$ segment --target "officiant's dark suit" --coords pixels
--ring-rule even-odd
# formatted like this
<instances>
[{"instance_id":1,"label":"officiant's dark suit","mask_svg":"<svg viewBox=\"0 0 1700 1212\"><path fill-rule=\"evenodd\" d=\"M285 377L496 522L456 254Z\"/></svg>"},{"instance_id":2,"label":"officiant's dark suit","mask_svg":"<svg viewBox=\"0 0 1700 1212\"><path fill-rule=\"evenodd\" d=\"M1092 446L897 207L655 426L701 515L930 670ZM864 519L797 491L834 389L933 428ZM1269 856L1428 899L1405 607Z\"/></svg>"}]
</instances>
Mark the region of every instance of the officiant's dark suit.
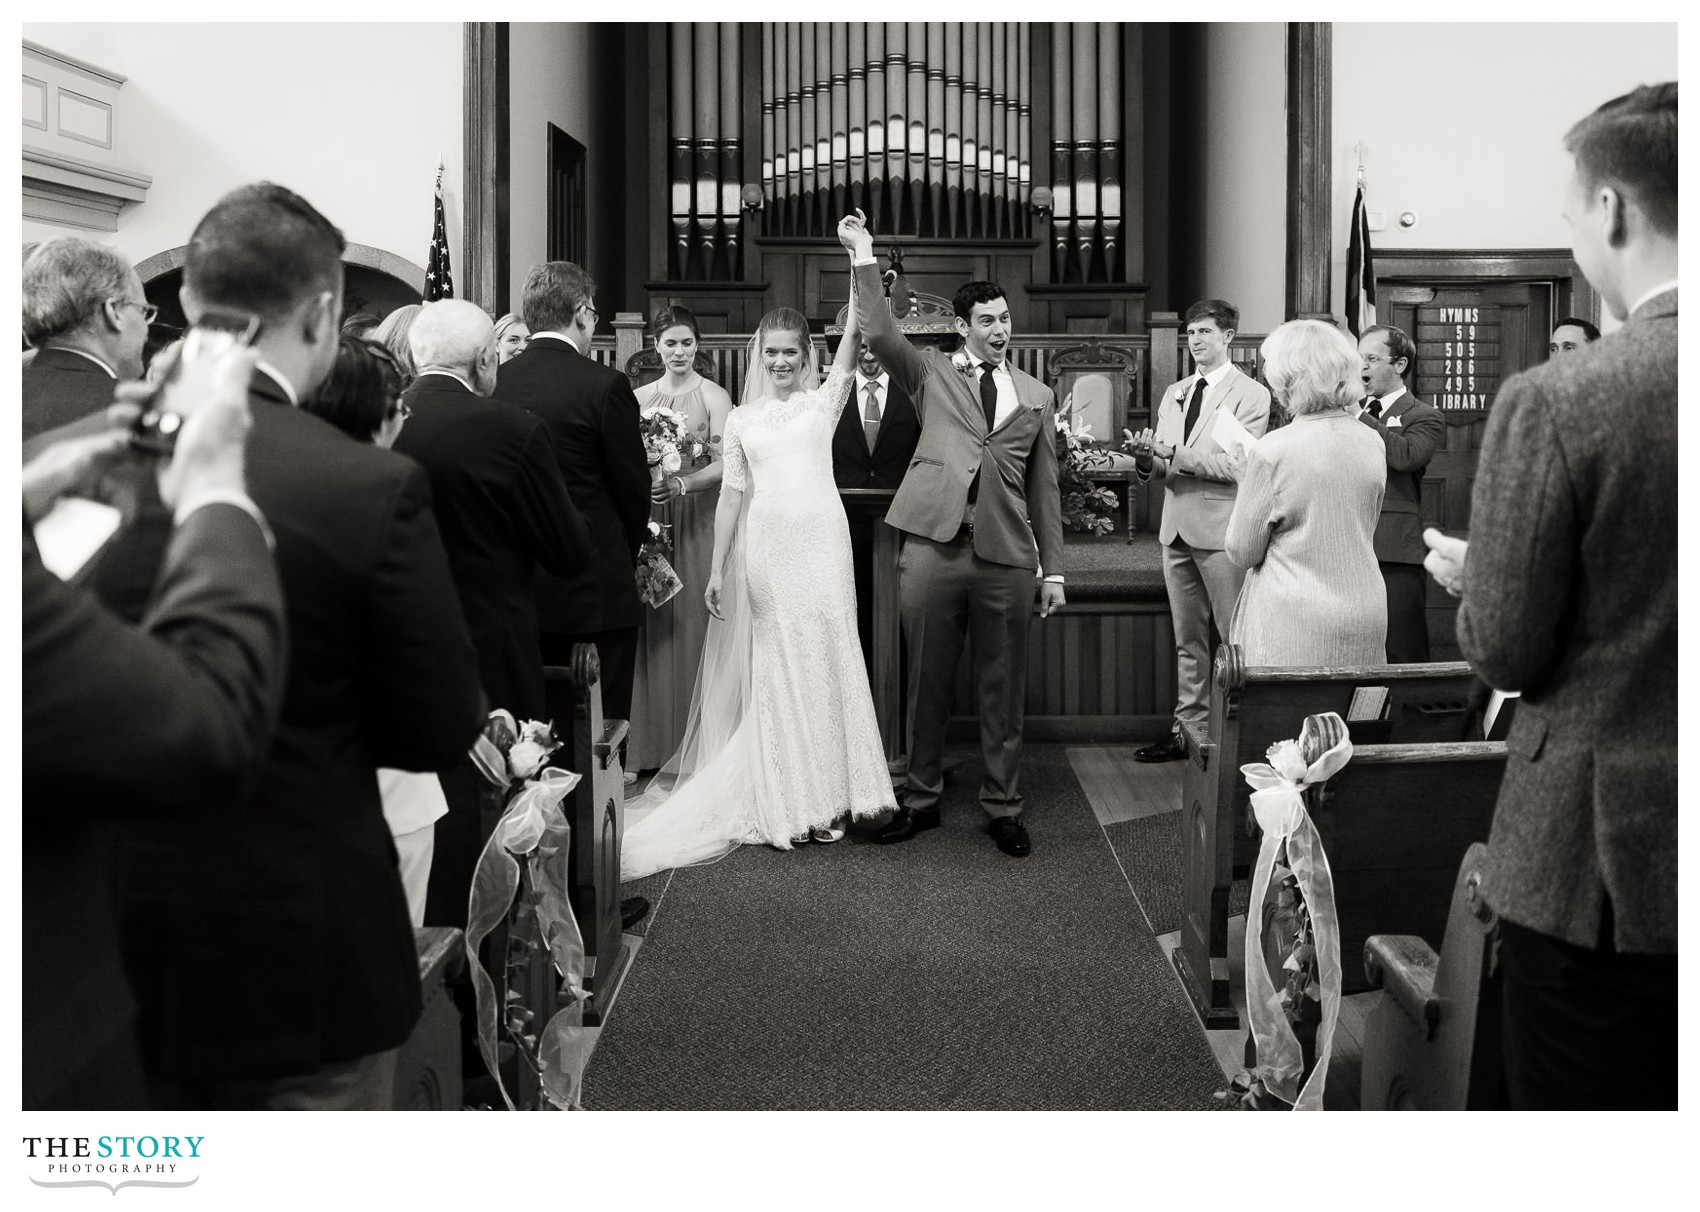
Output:
<instances>
[{"instance_id":1,"label":"officiant's dark suit","mask_svg":"<svg viewBox=\"0 0 1700 1212\"><path fill-rule=\"evenodd\" d=\"M882 368L873 380L866 375L867 366L859 358L859 370L834 433L832 455L835 481L839 489L898 489L920 437L920 422L907 392ZM865 512L851 511L848 518L852 543L852 558L858 607L858 627L865 660L871 652L872 578L871 564L873 525L881 524ZM874 406L879 421L867 422L869 384L874 388Z\"/></svg>"},{"instance_id":2,"label":"officiant's dark suit","mask_svg":"<svg viewBox=\"0 0 1700 1212\"><path fill-rule=\"evenodd\" d=\"M494 395L540 417L548 427L561 476L590 530L591 557L575 576L540 576L537 581L537 609L543 659L550 665L568 664L573 643L596 643L601 664L603 709L607 718L629 719L640 607L634 570L650 514L650 477L639 426L639 407L626 376L583 355L562 336L535 332L525 349L501 366ZM550 704L551 715L560 720L568 705L564 699Z\"/></svg>"},{"instance_id":3,"label":"officiant's dark suit","mask_svg":"<svg viewBox=\"0 0 1700 1212\"><path fill-rule=\"evenodd\" d=\"M123 896L126 967L141 1003L141 1033L148 1070L193 1106L233 1080L298 1076L393 1049L407 1040L421 1008L413 933L374 771L380 766L419 771L443 770L461 760L482 726L484 707L477 665L434 517L426 472L409 458L353 439L293 403L290 392L263 369L255 374L249 398L253 421L245 455L250 494L273 528L290 629L287 689L275 740L253 796L189 827L153 830L128 846Z\"/></svg>"},{"instance_id":4,"label":"officiant's dark suit","mask_svg":"<svg viewBox=\"0 0 1700 1212\"><path fill-rule=\"evenodd\" d=\"M884 298L879 266L871 257L854 264L855 296L862 336L877 353L894 380L911 396L922 428L915 454L887 515L887 522L908 535L900 562L901 615L910 668L908 699L910 757L900 816L936 823L945 727L965 633L972 635L984 774L979 799L1003 848L1002 821L1014 821L1024 808L1019 786L1028 628L1033 613L1039 565L1047 576L1063 573L1063 559L1054 394L1041 383L1005 362L995 372L1015 394L1015 406L990 424L976 374L963 373L935 349L918 350L898 331ZM1008 854L1026 854L1025 834ZM1004 384L992 389L1001 404Z\"/></svg>"},{"instance_id":5,"label":"officiant's dark suit","mask_svg":"<svg viewBox=\"0 0 1700 1212\"><path fill-rule=\"evenodd\" d=\"M479 396L451 374L426 373L413 382L402 397L412 412L391 449L418 461L429 474L433 508L477 657L482 683L491 707L505 707L521 720L546 717L534 579L538 567L559 578L580 573L591 549L587 526L561 478L546 425L533 414L501 400ZM476 775L456 770L443 776L454 811L437 822L425 920L429 924L465 926L467 895L480 847Z\"/></svg>"},{"instance_id":6,"label":"officiant's dark suit","mask_svg":"<svg viewBox=\"0 0 1700 1212\"><path fill-rule=\"evenodd\" d=\"M276 570L259 523L235 504L215 503L195 509L174 534L147 617L140 628L127 625L86 592L63 583L43 566L30 527L23 529L22 619L23 961L22 1105L27 1109L146 1107L134 1025L135 1003L122 976L107 824L209 816L225 810L239 796L266 750L282 696L285 653L284 604Z\"/></svg>"},{"instance_id":7,"label":"officiant's dark suit","mask_svg":"<svg viewBox=\"0 0 1700 1212\"><path fill-rule=\"evenodd\" d=\"M1377 432L1385 445L1386 485L1372 544L1384 583L1387 606L1386 659L1393 664L1428 662L1430 655L1426 602L1429 579L1422 565L1427 555L1421 512L1422 482L1427 467L1446 440L1446 426L1439 410L1414 396L1407 388L1405 376L1413 372L1416 349L1404 330L1387 325L1366 327L1359 341L1367 397L1359 420Z\"/></svg>"}]
</instances>

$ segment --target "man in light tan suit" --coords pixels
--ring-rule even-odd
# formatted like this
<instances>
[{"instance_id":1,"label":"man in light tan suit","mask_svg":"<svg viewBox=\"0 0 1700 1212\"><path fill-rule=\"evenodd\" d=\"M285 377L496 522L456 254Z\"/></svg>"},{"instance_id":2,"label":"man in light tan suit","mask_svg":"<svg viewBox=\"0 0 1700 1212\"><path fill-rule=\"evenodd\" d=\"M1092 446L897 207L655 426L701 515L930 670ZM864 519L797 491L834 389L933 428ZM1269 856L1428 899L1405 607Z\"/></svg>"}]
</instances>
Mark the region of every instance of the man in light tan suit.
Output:
<instances>
[{"instance_id":1,"label":"man in light tan suit","mask_svg":"<svg viewBox=\"0 0 1700 1212\"><path fill-rule=\"evenodd\" d=\"M1132 439L1138 473L1143 481L1155 473L1165 478L1164 506L1159 534L1177 653L1177 699L1175 730L1167 739L1136 751L1136 759L1147 762L1178 760L1186 754L1178 732L1181 720L1202 724L1207 715L1211 619L1225 638L1244 574L1225 552L1225 535L1236 497L1237 463L1219 441L1218 417L1229 413L1253 438L1264 435L1271 396L1266 388L1237 369L1227 355L1239 321L1236 307L1220 299L1198 301L1186 312L1188 345L1196 370L1166 391L1157 410L1156 425Z\"/></svg>"},{"instance_id":2,"label":"man in light tan suit","mask_svg":"<svg viewBox=\"0 0 1700 1212\"><path fill-rule=\"evenodd\" d=\"M956 292L954 311L970 362L963 369L933 350L919 351L898 332L884 298L871 238L858 214L840 222L839 237L852 257L858 320L865 340L913 402L922 427L919 443L885 521L908 535L900 561L901 620L909 658L909 768L898 811L876 840L899 843L939 824L944 732L964 636L972 633L984 772L979 799L1000 852L1019 858L1030 852L1018 783L1024 704L1027 635L1040 567L1045 575L1038 589L1041 618L1065 603L1054 396L1050 389L1007 363L1011 327L1007 299L994 282L969 282Z\"/></svg>"}]
</instances>

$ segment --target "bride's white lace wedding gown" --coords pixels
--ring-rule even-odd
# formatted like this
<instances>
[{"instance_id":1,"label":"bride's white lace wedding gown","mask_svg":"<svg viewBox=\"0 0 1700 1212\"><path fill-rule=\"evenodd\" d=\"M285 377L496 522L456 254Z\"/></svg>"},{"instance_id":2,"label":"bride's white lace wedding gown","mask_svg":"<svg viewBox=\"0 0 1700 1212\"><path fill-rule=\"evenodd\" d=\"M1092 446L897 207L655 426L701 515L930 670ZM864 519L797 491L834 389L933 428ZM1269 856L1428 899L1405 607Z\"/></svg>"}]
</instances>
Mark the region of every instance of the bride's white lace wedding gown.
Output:
<instances>
[{"instance_id":1,"label":"bride's white lace wedding gown","mask_svg":"<svg viewBox=\"0 0 1700 1212\"><path fill-rule=\"evenodd\" d=\"M724 649L743 645L738 624L747 620L747 670L736 675L737 695L705 694L703 673L696 691L702 719L687 730L688 776L669 789L665 775L628 806L621 867L624 880L719 857L741 844L764 843L789 849L790 841L847 813L864 818L896 806L859 644L849 531L833 477L830 443L852 376L835 368L820 388L734 408L724 431L724 488L747 491L742 549L745 593L722 595L729 625L711 628L708 644ZM705 654L705 672L717 654Z\"/></svg>"}]
</instances>

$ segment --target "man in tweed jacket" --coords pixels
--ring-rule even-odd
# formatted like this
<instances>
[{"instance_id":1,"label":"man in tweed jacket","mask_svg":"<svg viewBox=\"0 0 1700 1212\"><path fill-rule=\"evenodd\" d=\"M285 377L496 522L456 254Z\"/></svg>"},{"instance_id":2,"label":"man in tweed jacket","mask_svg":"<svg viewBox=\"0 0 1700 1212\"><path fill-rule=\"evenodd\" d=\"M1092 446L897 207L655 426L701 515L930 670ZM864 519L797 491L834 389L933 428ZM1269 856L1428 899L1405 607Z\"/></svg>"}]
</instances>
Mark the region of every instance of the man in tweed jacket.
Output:
<instances>
[{"instance_id":1,"label":"man in tweed jacket","mask_svg":"<svg viewBox=\"0 0 1700 1212\"><path fill-rule=\"evenodd\" d=\"M1459 644L1491 686L1524 693L1508 739L1510 756L1494 819L1483 891L1502 919L1506 1087L1518 1108L1676 1108L1677 800L1677 85L1644 87L1608 103L1573 128L1564 142L1576 164L1563 211L1573 229L1575 260L1624 327L1584 349L1507 381L1494 404L1475 482L1469 548L1430 530L1430 570L1463 598L1458 618Z\"/></svg>"}]
</instances>

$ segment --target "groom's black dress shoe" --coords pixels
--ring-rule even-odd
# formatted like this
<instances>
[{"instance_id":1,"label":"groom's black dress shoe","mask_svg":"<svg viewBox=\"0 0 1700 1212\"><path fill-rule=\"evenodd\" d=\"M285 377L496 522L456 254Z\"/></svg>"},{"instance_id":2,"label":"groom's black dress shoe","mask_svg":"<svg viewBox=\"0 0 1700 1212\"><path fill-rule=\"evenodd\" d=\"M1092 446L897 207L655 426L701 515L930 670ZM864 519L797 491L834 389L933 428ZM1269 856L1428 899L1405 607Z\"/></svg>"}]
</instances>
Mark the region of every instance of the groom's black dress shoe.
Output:
<instances>
[{"instance_id":1,"label":"groom's black dress shoe","mask_svg":"<svg viewBox=\"0 0 1700 1212\"><path fill-rule=\"evenodd\" d=\"M908 808L899 808L890 822L876 833L874 841L879 844L889 844L907 841L920 831L939 827L941 817L938 809L912 810Z\"/></svg>"},{"instance_id":2,"label":"groom's black dress shoe","mask_svg":"<svg viewBox=\"0 0 1700 1212\"><path fill-rule=\"evenodd\" d=\"M634 896L620 901L622 929L628 931L643 920L648 914L651 907L648 899L641 896Z\"/></svg>"},{"instance_id":3,"label":"groom's black dress shoe","mask_svg":"<svg viewBox=\"0 0 1700 1212\"><path fill-rule=\"evenodd\" d=\"M1184 759L1186 755L1186 747L1179 733L1171 733L1166 740L1137 750L1134 756L1137 761L1148 763L1165 762Z\"/></svg>"},{"instance_id":4,"label":"groom's black dress shoe","mask_svg":"<svg viewBox=\"0 0 1700 1212\"><path fill-rule=\"evenodd\" d=\"M1024 857L1030 853L1031 848L1028 834L1017 818L1011 817L999 817L991 820L988 827L988 831L1002 852L1013 857Z\"/></svg>"}]
</instances>

